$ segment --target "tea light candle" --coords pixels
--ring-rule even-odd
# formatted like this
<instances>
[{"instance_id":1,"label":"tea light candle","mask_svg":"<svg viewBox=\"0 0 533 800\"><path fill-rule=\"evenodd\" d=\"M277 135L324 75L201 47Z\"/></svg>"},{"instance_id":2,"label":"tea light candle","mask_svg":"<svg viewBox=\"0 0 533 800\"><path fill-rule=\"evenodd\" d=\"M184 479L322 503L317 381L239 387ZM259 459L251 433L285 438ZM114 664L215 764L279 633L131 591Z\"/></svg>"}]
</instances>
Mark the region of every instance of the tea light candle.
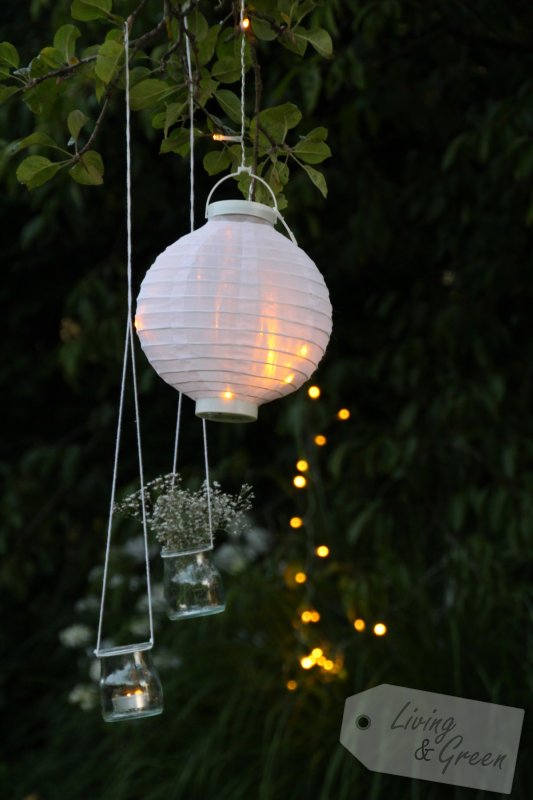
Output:
<instances>
[{"instance_id":1,"label":"tea light candle","mask_svg":"<svg viewBox=\"0 0 533 800\"><path fill-rule=\"evenodd\" d=\"M117 694L112 698L113 706L115 712L126 712L145 709L149 703L149 697L147 692L140 688L133 691L122 694Z\"/></svg>"}]
</instances>

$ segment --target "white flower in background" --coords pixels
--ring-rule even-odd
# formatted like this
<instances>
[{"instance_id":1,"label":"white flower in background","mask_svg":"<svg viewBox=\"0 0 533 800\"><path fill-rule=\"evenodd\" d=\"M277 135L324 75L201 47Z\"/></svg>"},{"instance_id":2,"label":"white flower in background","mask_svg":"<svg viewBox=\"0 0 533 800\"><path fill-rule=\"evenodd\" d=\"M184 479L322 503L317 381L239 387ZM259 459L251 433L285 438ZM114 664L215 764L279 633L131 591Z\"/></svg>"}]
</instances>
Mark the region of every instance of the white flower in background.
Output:
<instances>
[{"instance_id":1,"label":"white flower in background","mask_svg":"<svg viewBox=\"0 0 533 800\"><path fill-rule=\"evenodd\" d=\"M182 665L183 659L171 651L167 650L163 651L159 650L154 652L153 659L155 666L159 669L177 669Z\"/></svg>"},{"instance_id":2,"label":"white flower in background","mask_svg":"<svg viewBox=\"0 0 533 800\"><path fill-rule=\"evenodd\" d=\"M270 533L265 528L253 527L248 530L245 534L245 550L249 556L254 557L266 553L270 547L272 538Z\"/></svg>"},{"instance_id":3,"label":"white flower in background","mask_svg":"<svg viewBox=\"0 0 533 800\"><path fill-rule=\"evenodd\" d=\"M89 670L89 676L91 680L97 683L99 682L101 674L101 664L99 658L93 658L90 663Z\"/></svg>"},{"instance_id":4,"label":"white flower in background","mask_svg":"<svg viewBox=\"0 0 533 800\"><path fill-rule=\"evenodd\" d=\"M243 571L248 566L249 561L243 548L235 544L225 543L214 552L214 562L219 569L230 574L237 574Z\"/></svg>"},{"instance_id":5,"label":"white flower in background","mask_svg":"<svg viewBox=\"0 0 533 800\"><path fill-rule=\"evenodd\" d=\"M100 599L95 595L90 595L84 598L83 598L76 602L75 609L78 613L82 613L87 611L91 611L99 609L100 605Z\"/></svg>"},{"instance_id":6,"label":"white flower in background","mask_svg":"<svg viewBox=\"0 0 533 800\"><path fill-rule=\"evenodd\" d=\"M153 583L151 589L152 607L155 612L162 612L165 608L165 602L164 587L162 583ZM148 611L148 599L146 594L143 594L137 601L135 607L136 611L143 613Z\"/></svg>"},{"instance_id":7,"label":"white flower in background","mask_svg":"<svg viewBox=\"0 0 533 800\"><path fill-rule=\"evenodd\" d=\"M59 639L64 646L73 648L85 646L89 643L93 636L93 631L86 625L80 624L76 624L68 627L59 632Z\"/></svg>"},{"instance_id":8,"label":"white flower in background","mask_svg":"<svg viewBox=\"0 0 533 800\"><path fill-rule=\"evenodd\" d=\"M96 707L98 699L98 693L95 686L88 684L77 684L71 691L68 697L69 702L74 705L78 705L84 711L91 711Z\"/></svg>"}]
</instances>

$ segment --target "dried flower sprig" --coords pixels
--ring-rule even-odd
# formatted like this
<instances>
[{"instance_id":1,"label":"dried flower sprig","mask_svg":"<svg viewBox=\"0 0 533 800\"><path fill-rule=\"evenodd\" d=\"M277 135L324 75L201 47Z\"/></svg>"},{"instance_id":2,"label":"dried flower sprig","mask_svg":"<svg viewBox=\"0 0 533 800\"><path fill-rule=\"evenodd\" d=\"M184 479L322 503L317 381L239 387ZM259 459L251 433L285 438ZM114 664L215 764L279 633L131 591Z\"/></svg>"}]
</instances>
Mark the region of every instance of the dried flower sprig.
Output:
<instances>
[{"instance_id":1,"label":"dried flower sprig","mask_svg":"<svg viewBox=\"0 0 533 800\"><path fill-rule=\"evenodd\" d=\"M183 489L181 475L170 473L159 477L146 484L144 490L146 517L148 525L163 548L163 554L173 552L187 552L209 547L211 543L209 527L208 492L206 480L198 491ZM253 491L251 485L243 484L238 495L232 495L222 492L219 482L213 482L210 488L211 519L213 536L218 532L224 531L233 536L237 536L245 532L249 526L246 514L252 509ZM142 521L141 491L129 495L115 505L115 511Z\"/></svg>"}]
</instances>

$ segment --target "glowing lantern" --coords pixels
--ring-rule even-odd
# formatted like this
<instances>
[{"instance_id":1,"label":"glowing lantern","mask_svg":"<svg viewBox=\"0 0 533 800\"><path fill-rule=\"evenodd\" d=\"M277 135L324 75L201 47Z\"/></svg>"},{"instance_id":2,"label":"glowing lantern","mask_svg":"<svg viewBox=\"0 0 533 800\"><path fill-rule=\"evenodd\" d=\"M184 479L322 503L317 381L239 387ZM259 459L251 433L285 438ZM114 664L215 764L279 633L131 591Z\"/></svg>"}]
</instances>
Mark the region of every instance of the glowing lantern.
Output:
<instances>
[{"instance_id":1,"label":"glowing lantern","mask_svg":"<svg viewBox=\"0 0 533 800\"><path fill-rule=\"evenodd\" d=\"M326 348L331 330L331 306L326 285L314 262L294 242L273 229L279 213L277 208L246 200L228 200L208 204L206 210L207 223L169 246L156 260L145 276L139 295L135 325L144 351L156 372L168 383L196 401L196 415L207 419L231 422L256 420L259 405L284 396L300 387L314 372Z\"/></svg>"}]
</instances>

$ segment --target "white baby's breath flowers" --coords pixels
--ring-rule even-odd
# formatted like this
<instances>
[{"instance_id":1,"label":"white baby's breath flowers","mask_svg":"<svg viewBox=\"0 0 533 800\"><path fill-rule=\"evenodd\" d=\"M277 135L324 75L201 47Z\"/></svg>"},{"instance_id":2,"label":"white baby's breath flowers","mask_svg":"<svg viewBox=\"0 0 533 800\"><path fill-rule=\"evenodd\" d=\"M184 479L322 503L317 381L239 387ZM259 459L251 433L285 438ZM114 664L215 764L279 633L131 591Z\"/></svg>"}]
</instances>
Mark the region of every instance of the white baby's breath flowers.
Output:
<instances>
[{"instance_id":1,"label":"white baby's breath flowers","mask_svg":"<svg viewBox=\"0 0 533 800\"><path fill-rule=\"evenodd\" d=\"M209 489L206 480L198 491L181 488L181 475L170 473L156 479L145 485L144 498L146 519L149 526L162 546L164 554L209 548L211 541L210 526L213 535L222 530L235 537L245 532L248 528L247 512L251 509L253 496L252 487L247 484L243 485L238 495L232 495L222 492L219 483L214 482ZM142 495L140 491L129 495L115 506L115 510L125 515L142 521Z\"/></svg>"}]
</instances>

